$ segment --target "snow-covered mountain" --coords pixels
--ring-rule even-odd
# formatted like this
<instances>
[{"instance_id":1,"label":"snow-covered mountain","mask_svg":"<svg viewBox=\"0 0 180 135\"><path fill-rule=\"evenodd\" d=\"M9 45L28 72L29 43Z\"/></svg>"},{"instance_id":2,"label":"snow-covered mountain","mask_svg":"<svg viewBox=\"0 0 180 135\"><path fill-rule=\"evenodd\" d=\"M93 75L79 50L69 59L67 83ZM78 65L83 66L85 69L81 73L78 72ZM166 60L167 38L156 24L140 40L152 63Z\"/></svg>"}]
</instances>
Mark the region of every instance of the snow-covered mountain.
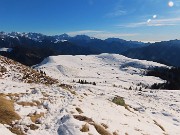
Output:
<instances>
[{"instance_id":1,"label":"snow-covered mountain","mask_svg":"<svg viewBox=\"0 0 180 135\"><path fill-rule=\"evenodd\" d=\"M102 54L100 55L81 55L77 56L67 55L51 56L47 58L42 62L34 66L35 70L21 65L6 58L2 57L1 63L0 94L0 101L2 101L0 107L0 115L2 106L7 102L11 102L14 104L13 117L16 112L16 117L9 122L3 120L4 117L0 117L0 129L3 134L11 135L11 131L16 134L18 132L30 135L114 135L140 135L144 134L153 135L179 135L180 131L180 98L179 100L180 91L154 90L147 88L154 83L161 83L165 81L159 78L151 76L145 76L145 72L155 67L168 67L166 66L155 62L132 59L116 54ZM43 76L48 76L57 83L50 85L42 82L47 77L42 77L39 82L28 82L23 80L21 76L27 72L29 72L29 77L38 70L38 74L43 74ZM17 73L20 71L24 71L25 72ZM12 79L16 77L17 79Z\"/></svg>"}]
</instances>

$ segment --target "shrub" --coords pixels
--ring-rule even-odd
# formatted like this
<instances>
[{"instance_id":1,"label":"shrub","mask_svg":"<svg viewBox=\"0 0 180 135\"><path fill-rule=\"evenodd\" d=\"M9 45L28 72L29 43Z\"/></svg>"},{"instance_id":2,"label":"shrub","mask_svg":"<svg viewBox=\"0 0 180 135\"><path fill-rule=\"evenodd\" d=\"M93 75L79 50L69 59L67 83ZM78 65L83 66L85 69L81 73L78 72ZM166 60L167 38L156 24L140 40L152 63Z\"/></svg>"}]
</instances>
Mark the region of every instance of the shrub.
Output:
<instances>
[{"instance_id":1,"label":"shrub","mask_svg":"<svg viewBox=\"0 0 180 135\"><path fill-rule=\"evenodd\" d=\"M117 96L118 97L113 97L115 98L111 101L114 103L118 105L125 106L126 105L124 100L123 97Z\"/></svg>"}]
</instances>

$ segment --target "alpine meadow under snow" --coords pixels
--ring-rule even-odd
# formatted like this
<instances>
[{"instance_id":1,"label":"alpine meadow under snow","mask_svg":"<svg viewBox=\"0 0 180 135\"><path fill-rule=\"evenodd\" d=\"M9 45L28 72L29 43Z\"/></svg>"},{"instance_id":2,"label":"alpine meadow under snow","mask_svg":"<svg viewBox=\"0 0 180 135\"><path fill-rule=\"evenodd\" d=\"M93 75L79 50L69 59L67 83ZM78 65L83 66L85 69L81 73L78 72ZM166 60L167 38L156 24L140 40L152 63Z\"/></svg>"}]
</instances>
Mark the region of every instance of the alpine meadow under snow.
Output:
<instances>
[{"instance_id":1,"label":"alpine meadow under snow","mask_svg":"<svg viewBox=\"0 0 180 135\"><path fill-rule=\"evenodd\" d=\"M4 107L7 113L12 114L8 117L0 117L0 128L1 134L6 135L16 134L21 135L25 134L32 135L140 135L144 134L153 135L178 135L180 132L180 91L166 90L152 90L148 87L155 83L163 83L164 81L159 78L151 76L145 76L145 72L155 67L168 67L165 65L159 64L154 62L131 59L121 55L115 54L102 54L98 55L83 55L75 56L69 55L51 56L47 58L41 63L30 68L3 57L1 59L0 99L2 103L0 106L0 116L7 114L1 109ZM12 107L6 108L7 103L13 106Z\"/></svg>"},{"instance_id":2,"label":"alpine meadow under snow","mask_svg":"<svg viewBox=\"0 0 180 135\"><path fill-rule=\"evenodd\" d=\"M180 0L52 0L1 0L0 17L0 135L180 135Z\"/></svg>"}]
</instances>

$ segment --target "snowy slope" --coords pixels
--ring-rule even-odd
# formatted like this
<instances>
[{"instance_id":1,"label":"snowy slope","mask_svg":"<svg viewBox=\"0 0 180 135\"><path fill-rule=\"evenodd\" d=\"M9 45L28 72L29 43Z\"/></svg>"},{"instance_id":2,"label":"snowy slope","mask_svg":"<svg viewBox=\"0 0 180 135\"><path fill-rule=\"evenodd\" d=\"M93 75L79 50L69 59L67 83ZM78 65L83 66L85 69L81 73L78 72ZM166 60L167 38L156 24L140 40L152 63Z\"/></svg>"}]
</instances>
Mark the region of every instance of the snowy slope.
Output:
<instances>
[{"instance_id":1,"label":"snowy slope","mask_svg":"<svg viewBox=\"0 0 180 135\"><path fill-rule=\"evenodd\" d=\"M33 67L39 70L45 71L46 75L50 76L51 80L58 79L60 83L57 82L50 85L45 83L47 77L43 77L37 82L27 83L26 79L22 77L27 73L18 71L28 71L29 76L37 71L7 59L2 58L0 59L1 69L0 71L4 71L0 77L0 97L3 96L7 99L13 101L14 103L15 112L21 116L20 120L13 121L12 127L16 127L26 134L31 135L116 135L179 135L180 131L180 91L153 90L147 89L144 88L154 83L165 82L159 78L148 76L144 76L144 72L153 67L166 66L154 62L144 61L129 58L115 54L102 54L100 55L78 56L52 56L47 58L41 63ZM111 101L116 96L123 97L127 106L117 105ZM9 126L5 124L0 124L0 132L4 134L11 135L11 132L8 130ZM81 84L77 83L79 79L89 82L95 82L97 85L87 84ZM44 114L34 122L32 121L32 117L41 115ZM82 130L83 124L87 127L86 132ZM32 129L30 128L38 125L38 129ZM138 91L141 87L142 91Z\"/></svg>"},{"instance_id":2,"label":"snowy slope","mask_svg":"<svg viewBox=\"0 0 180 135\"><path fill-rule=\"evenodd\" d=\"M112 54L102 54L100 55L78 56L53 56L46 59L40 64L39 64L37 68L45 71L48 75L60 80L62 82L71 85L75 88L76 94L71 104L67 106L65 115L61 121L58 131L59 135L73 135L88 134L99 135L98 131L92 123L85 120L81 121L74 119L73 115L85 116L92 119L94 123L101 125L107 125L107 134L130 135L140 135L144 134L153 135L180 135L180 91L175 91L155 90L145 89L145 87L155 83L165 82L159 78L148 76L144 76L143 73L147 70L153 67L166 66L154 62L144 61L128 58L120 55ZM118 106L110 101L116 96L122 96L128 106L128 109L123 106ZM76 83L80 79L89 82L96 82L96 86L89 84L82 84ZM83 125L89 125L89 132L79 132ZM75 109L79 108L83 111L80 113ZM128 90L131 86L132 90ZM142 91L138 90L142 87Z\"/></svg>"},{"instance_id":3,"label":"snowy slope","mask_svg":"<svg viewBox=\"0 0 180 135\"><path fill-rule=\"evenodd\" d=\"M4 57L0 56L0 98L1 102L0 107L0 135L11 135L20 131L21 134L36 135L44 135L57 134L57 129L54 124L59 117L63 117L59 110L65 108L73 98L73 95L69 91L64 89L60 87L58 81L45 75L45 74L32 69L19 63ZM12 113L12 109L6 104L10 104L13 103L13 112L19 115L20 119L12 120L10 119L14 117Z\"/></svg>"},{"instance_id":4,"label":"snowy slope","mask_svg":"<svg viewBox=\"0 0 180 135\"><path fill-rule=\"evenodd\" d=\"M53 56L49 57L42 62L39 66L39 69L46 71L48 75L53 77L62 81L62 78L66 81L70 79L88 79L88 81L92 81L96 78L96 82L100 83L104 81L105 81L110 84L115 83L115 84L121 82L121 83L125 88L126 83L129 89L130 85L137 86L132 84L136 84L141 83L139 82L149 85L147 84L152 84L155 82L164 82L158 78L142 76L142 75L147 69L158 66L166 66L164 65L153 62L144 61L131 59L121 55L111 54L102 54L100 55L84 56L78 55L80 56Z\"/></svg>"}]
</instances>

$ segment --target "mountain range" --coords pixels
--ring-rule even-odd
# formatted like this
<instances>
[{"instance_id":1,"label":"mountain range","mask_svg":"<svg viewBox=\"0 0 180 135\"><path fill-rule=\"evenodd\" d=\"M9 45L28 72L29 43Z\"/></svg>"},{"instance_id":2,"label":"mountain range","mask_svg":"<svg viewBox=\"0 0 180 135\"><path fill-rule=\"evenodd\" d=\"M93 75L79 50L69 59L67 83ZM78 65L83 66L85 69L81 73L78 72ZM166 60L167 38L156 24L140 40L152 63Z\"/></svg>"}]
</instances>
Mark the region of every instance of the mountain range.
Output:
<instances>
[{"instance_id":1,"label":"mountain range","mask_svg":"<svg viewBox=\"0 0 180 135\"><path fill-rule=\"evenodd\" d=\"M44 35L40 33L26 33L12 32L10 33L0 32L0 48L6 48L5 50L9 49L12 51L4 51L4 49L0 49L0 55L2 55L22 63L26 65L31 66L41 62L45 58L49 56L56 55L88 55L92 54L111 53L122 54L128 57L159 62L165 64L173 66L180 66L180 40L175 40L167 41L152 43L146 43L135 41L127 41L122 39L116 38L109 38L104 40L92 37L85 35L78 35L73 37L66 34L50 36Z\"/></svg>"},{"instance_id":2,"label":"mountain range","mask_svg":"<svg viewBox=\"0 0 180 135\"><path fill-rule=\"evenodd\" d=\"M157 42L148 46L136 49L131 49L124 52L122 54L128 57L133 58L147 60L154 61L168 65L173 66L180 67L180 40L169 40L171 41L167 41Z\"/></svg>"}]
</instances>

